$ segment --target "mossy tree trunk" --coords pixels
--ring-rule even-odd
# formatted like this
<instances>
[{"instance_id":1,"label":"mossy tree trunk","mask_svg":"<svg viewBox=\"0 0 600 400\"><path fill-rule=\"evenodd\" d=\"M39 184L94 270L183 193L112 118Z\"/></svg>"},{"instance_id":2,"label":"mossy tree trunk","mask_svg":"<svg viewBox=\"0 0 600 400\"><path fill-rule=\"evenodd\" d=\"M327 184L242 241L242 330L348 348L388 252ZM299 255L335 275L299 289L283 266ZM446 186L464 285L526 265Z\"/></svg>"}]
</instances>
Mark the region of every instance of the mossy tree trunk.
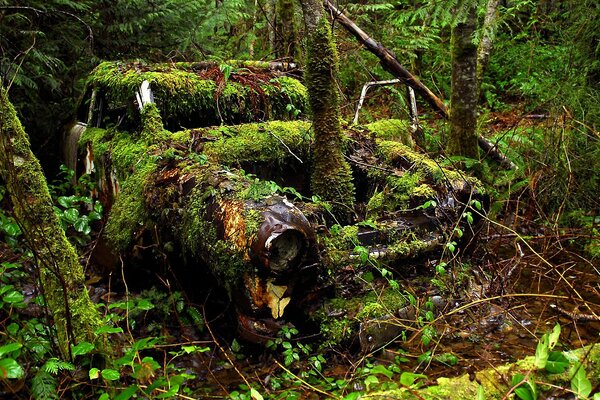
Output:
<instances>
[{"instance_id":1,"label":"mossy tree trunk","mask_svg":"<svg viewBox=\"0 0 600 400\"><path fill-rule=\"evenodd\" d=\"M476 26L476 7L471 7L464 21L453 27L451 36L452 56L452 87L450 121L450 134L447 146L448 153L452 155L458 155L477 159L479 155L478 150L478 137L476 129L478 97L477 64L477 47L473 42L473 36Z\"/></svg>"},{"instance_id":2,"label":"mossy tree trunk","mask_svg":"<svg viewBox=\"0 0 600 400\"><path fill-rule=\"evenodd\" d=\"M297 30L294 21L294 16L295 6L293 0L277 0L275 6L276 8L274 26L275 27L274 32L273 48L275 59L288 59L296 57L296 50Z\"/></svg>"},{"instance_id":3,"label":"mossy tree trunk","mask_svg":"<svg viewBox=\"0 0 600 400\"><path fill-rule=\"evenodd\" d=\"M354 189L350 168L343 157L342 148L342 142L343 134L341 129L338 92L335 80L338 70L338 57L330 26L324 11L323 5L320 0L301 0L307 39L306 68L305 74L315 138L314 161L314 167L311 178L311 184L313 192L322 198L337 205L336 210L340 212L351 210L354 199Z\"/></svg>"},{"instance_id":4,"label":"mossy tree trunk","mask_svg":"<svg viewBox=\"0 0 600 400\"><path fill-rule=\"evenodd\" d=\"M57 335L57 343L63 358L70 359L70 345L85 341L94 342L95 338L94 332L101 324L101 319L89 297L84 281L84 274L75 250L68 241L58 221L40 164L31 151L28 139L4 88L0 88L0 175L5 182L13 204L15 216L21 224L30 249L34 252L39 269L39 277L47 305L53 317Z\"/></svg>"}]
</instances>

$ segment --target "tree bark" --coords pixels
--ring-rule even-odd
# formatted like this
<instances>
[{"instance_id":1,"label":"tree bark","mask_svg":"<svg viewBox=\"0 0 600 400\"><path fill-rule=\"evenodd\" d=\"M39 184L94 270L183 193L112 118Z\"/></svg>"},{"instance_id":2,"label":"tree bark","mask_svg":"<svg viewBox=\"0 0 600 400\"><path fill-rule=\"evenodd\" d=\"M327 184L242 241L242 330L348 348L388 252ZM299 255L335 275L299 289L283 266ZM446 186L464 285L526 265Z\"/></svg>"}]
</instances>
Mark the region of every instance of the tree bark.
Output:
<instances>
[{"instance_id":1,"label":"tree bark","mask_svg":"<svg viewBox=\"0 0 600 400\"><path fill-rule=\"evenodd\" d=\"M322 198L335 204L336 213L342 215L352 211L354 199L354 188L350 168L344 158L341 150L343 137L340 122L339 97L335 78L338 73L338 57L330 26L324 14L323 3L319 0L302 0L301 4L303 11L307 40L305 79L309 96L309 104L311 109L315 141L313 170L311 178L311 185L314 193Z\"/></svg>"},{"instance_id":2,"label":"tree bark","mask_svg":"<svg viewBox=\"0 0 600 400\"><path fill-rule=\"evenodd\" d=\"M293 59L297 56L296 52L297 30L294 21L294 0L276 0L274 5L276 18L274 21L276 29L274 35L273 47L274 53L276 59Z\"/></svg>"},{"instance_id":3,"label":"tree bark","mask_svg":"<svg viewBox=\"0 0 600 400\"><path fill-rule=\"evenodd\" d=\"M4 88L0 88L0 173L7 186L14 209L16 218L21 224L29 247L34 253L39 270L39 278L47 306L52 316L57 335L57 342L61 355L65 359L71 359L70 346L84 341L96 342L95 330L101 326L101 321L94 305L90 300L85 284L84 274L75 249L68 241L58 221L40 164L31 151L28 139Z\"/></svg>"},{"instance_id":4,"label":"tree bark","mask_svg":"<svg viewBox=\"0 0 600 400\"><path fill-rule=\"evenodd\" d=\"M483 28L483 36L479 45L477 59L477 75L478 87L480 88L482 83L484 74L488 64L495 36L495 22L497 18L497 10L500 0L489 0L487 5Z\"/></svg>"},{"instance_id":5,"label":"tree bark","mask_svg":"<svg viewBox=\"0 0 600 400\"><path fill-rule=\"evenodd\" d=\"M473 37L476 27L476 7L471 7L464 22L458 23L452 30L451 36L452 58L452 92L451 99L450 132L447 144L447 152L452 155L459 155L479 160L477 126L477 114L479 94L477 76L477 48L473 41Z\"/></svg>"}]
</instances>

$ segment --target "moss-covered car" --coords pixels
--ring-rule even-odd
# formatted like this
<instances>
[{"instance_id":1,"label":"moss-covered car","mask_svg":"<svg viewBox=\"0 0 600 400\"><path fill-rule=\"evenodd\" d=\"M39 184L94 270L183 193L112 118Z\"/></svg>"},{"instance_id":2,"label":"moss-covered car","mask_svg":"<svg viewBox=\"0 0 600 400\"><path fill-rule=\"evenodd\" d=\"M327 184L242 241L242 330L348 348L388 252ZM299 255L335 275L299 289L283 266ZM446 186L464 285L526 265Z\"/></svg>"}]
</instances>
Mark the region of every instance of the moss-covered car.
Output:
<instances>
[{"instance_id":1,"label":"moss-covered car","mask_svg":"<svg viewBox=\"0 0 600 400\"><path fill-rule=\"evenodd\" d=\"M482 200L483 192L478 182L458 172L441 168L436 162L412 149L408 123L396 120L381 121L365 126L345 126L345 155L351 165L356 190L354 207L343 216L331 214L332 206L312 194L309 182L314 144L306 107L307 89L279 63L203 63L157 64L107 62L99 65L91 75L79 115L80 121L72 126L66 138L67 159L73 169L78 158L81 169L94 174L98 182L97 194L109 211L104 236L115 253L132 254L136 249L152 247L156 259L177 266L176 271L207 271L235 307L240 335L257 342L272 337L284 322L304 323L309 315L317 324L325 315L330 323L320 331L343 341L367 318L381 318L406 306L401 296L387 295L384 309L376 310L379 297L368 294L376 290L402 290L388 287L389 274L425 267L427 259L437 259L448 243L465 241L473 224L470 208ZM351 310L334 299L351 295L358 300Z\"/></svg>"}]
</instances>

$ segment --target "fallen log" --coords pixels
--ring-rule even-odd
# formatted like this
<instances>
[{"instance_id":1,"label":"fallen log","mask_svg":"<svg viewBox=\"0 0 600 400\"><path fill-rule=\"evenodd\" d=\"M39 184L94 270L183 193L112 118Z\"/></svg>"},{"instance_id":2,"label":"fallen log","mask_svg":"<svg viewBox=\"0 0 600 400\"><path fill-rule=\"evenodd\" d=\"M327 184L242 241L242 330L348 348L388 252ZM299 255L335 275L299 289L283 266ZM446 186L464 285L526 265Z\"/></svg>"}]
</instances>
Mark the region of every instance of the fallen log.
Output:
<instances>
[{"instance_id":1,"label":"fallen log","mask_svg":"<svg viewBox=\"0 0 600 400\"><path fill-rule=\"evenodd\" d=\"M436 112L446 119L450 116L449 111L441 99L440 99L417 78L401 65L394 54L380 43L376 41L367 34L339 10L329 1L325 0L324 5L330 12L333 20L337 21L361 43L368 50L378 57L384 69L399 79L421 96L425 101L431 105ZM481 148L495 160L505 167L512 169L517 169L516 165L500 152L498 148L483 136L479 136L478 143Z\"/></svg>"}]
</instances>

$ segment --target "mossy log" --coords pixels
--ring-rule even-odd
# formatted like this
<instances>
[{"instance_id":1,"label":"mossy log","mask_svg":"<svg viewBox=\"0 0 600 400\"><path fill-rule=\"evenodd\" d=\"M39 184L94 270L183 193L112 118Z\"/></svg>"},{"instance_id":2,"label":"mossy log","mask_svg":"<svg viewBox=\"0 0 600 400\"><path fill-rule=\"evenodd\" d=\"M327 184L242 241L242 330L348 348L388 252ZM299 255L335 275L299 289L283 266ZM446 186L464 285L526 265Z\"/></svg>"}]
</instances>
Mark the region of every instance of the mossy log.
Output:
<instances>
[{"instance_id":1,"label":"mossy log","mask_svg":"<svg viewBox=\"0 0 600 400\"><path fill-rule=\"evenodd\" d=\"M153 64L145 64L141 62L104 62L97 66L90 76L87 83L87 92L97 91L90 116L94 126L104 126L108 123L124 126L132 126L137 123L136 108L132 96L144 81L149 82L166 127L175 130L184 127L206 126L222 124L235 124L276 119L280 120L295 119L298 115L306 112L307 102L307 91L300 81L279 71L268 63L248 63L232 62L219 65L191 63Z\"/></svg>"},{"instance_id":2,"label":"mossy log","mask_svg":"<svg viewBox=\"0 0 600 400\"><path fill-rule=\"evenodd\" d=\"M572 388L570 382L579 364L584 369L591 384L591 388L597 388L600 383L600 345L596 344L565 353L572 366L561 373L551 374L543 370L537 370L534 357L527 357L514 363L498 366L471 374L467 374L454 378L437 378L437 384L420 389L414 388L406 388L370 393L359 397L363 399L380 399L399 400L420 398L440 400L484 398L490 400L496 400L505 399L512 387L509 383L514 375L519 374L525 375L528 382L535 382L537 393L546 394L543 398L574 398L568 389Z\"/></svg>"}]
</instances>

